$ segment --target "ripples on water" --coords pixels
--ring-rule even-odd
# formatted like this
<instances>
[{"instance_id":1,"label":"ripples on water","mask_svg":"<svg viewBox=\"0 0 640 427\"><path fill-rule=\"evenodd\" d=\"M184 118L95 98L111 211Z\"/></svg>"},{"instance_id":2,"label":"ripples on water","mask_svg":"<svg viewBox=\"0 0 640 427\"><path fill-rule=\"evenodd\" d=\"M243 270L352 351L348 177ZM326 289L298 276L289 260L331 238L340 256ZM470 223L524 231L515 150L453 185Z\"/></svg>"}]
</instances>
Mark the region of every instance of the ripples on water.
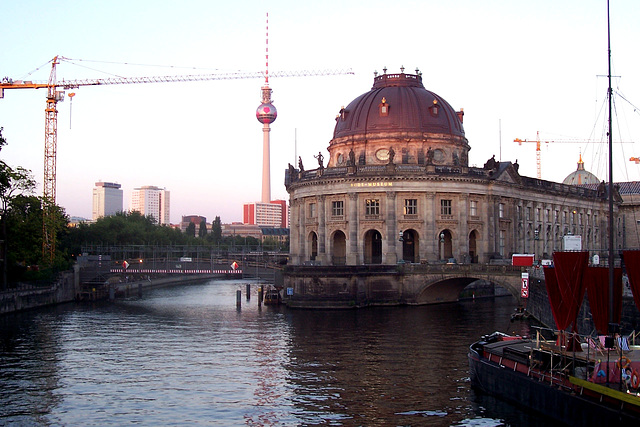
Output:
<instances>
[{"instance_id":1,"label":"ripples on water","mask_svg":"<svg viewBox=\"0 0 640 427\"><path fill-rule=\"evenodd\" d=\"M349 311L309 311L257 306L256 287L252 286L253 298L246 302L244 283L213 281L205 284L177 286L148 292L142 299L90 306L71 305L0 317L0 424L101 425L141 424L158 425L213 424L218 425L465 425L470 426L537 425L536 419L485 396L476 396L469 386L467 346L481 335L515 326L508 321L515 302L509 298L417 307L374 308ZM236 290L242 290L242 309L236 309Z\"/></svg>"}]
</instances>

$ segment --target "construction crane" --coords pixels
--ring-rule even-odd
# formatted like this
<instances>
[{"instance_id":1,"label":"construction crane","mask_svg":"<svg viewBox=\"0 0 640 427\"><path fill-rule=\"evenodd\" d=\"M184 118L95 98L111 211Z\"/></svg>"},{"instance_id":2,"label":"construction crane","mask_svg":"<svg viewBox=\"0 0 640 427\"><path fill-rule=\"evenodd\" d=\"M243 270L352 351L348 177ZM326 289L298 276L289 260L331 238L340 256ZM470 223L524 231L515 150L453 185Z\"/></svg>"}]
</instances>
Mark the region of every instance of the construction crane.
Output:
<instances>
[{"instance_id":1,"label":"construction crane","mask_svg":"<svg viewBox=\"0 0 640 427\"><path fill-rule=\"evenodd\" d=\"M541 143L549 144L550 143L574 143L585 144L594 143L594 141L587 141L565 140L560 140L542 141L540 140L539 131L537 131L537 140L524 140L519 138L515 138L514 141L521 145L524 143L536 143L536 155L537 177L539 179L541 179ZM629 143L627 142L615 142L618 143Z\"/></svg>"},{"instance_id":2,"label":"construction crane","mask_svg":"<svg viewBox=\"0 0 640 427\"><path fill-rule=\"evenodd\" d=\"M177 75L142 77L118 77L102 79L64 80L57 82L56 73L56 67L62 61L71 61L63 56L55 56L51 62L51 71L47 82L16 81L6 78L0 81L0 99L4 97L4 89L47 89L45 112L45 131L43 197L43 260L51 262L55 254L55 228L53 223L56 198L56 163L57 141L57 103L64 100L65 90L74 89L84 86L155 83L168 83L200 81L265 78L266 72L235 72L212 74ZM270 73L270 77L288 77L321 76L354 74L350 68L340 70L309 70L274 72Z\"/></svg>"}]
</instances>

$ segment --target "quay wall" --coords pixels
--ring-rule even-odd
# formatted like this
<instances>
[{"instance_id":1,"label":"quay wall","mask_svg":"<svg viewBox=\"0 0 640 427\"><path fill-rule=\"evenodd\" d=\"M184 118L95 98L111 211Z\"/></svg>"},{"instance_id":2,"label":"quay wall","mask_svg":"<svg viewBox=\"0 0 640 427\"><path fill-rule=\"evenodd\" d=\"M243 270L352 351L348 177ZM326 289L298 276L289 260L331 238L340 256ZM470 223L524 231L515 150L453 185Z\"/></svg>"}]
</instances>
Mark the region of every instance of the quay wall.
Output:
<instances>
[{"instance_id":1,"label":"quay wall","mask_svg":"<svg viewBox=\"0 0 640 427\"><path fill-rule=\"evenodd\" d=\"M19 284L16 288L0 291L0 315L56 304L65 303L73 301L80 289L79 276L79 270L75 265L73 270L61 273L57 281L50 286L36 286L23 284Z\"/></svg>"}]
</instances>

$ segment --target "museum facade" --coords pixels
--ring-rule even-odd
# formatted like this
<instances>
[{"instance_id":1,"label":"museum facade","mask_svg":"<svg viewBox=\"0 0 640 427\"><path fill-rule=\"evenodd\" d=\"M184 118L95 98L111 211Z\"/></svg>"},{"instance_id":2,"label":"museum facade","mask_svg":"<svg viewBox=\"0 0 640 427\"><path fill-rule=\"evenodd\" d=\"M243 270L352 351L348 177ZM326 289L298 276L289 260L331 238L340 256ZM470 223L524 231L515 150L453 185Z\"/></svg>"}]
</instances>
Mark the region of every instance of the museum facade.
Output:
<instances>
[{"instance_id":1,"label":"museum facade","mask_svg":"<svg viewBox=\"0 0 640 427\"><path fill-rule=\"evenodd\" d=\"M481 167L468 166L470 145L463 130L464 112L455 110L440 96L424 88L419 70L414 74L386 74L374 76L373 87L339 111L333 136L328 146L329 158L325 165L321 151L317 156L317 168L306 171L301 158L296 168L290 164L284 180L290 199L290 266L341 266L350 266L451 263L508 263L514 253L536 254L536 259L550 258L553 251L562 249L563 235L582 235L582 247L604 259L607 245L607 197L605 185L588 188L520 176L517 162L501 162L492 157ZM298 294L308 292L299 268L296 277L291 276L285 284ZM344 290L353 282L340 279Z\"/></svg>"}]
</instances>

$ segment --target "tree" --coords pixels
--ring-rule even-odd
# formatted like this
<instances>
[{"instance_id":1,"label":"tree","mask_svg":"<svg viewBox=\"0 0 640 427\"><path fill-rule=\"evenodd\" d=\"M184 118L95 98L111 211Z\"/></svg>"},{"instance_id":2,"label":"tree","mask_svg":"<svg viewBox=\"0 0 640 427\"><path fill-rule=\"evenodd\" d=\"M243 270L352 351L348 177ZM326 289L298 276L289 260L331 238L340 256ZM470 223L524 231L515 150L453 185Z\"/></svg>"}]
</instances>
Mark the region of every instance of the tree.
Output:
<instances>
[{"instance_id":1,"label":"tree","mask_svg":"<svg viewBox=\"0 0 640 427\"><path fill-rule=\"evenodd\" d=\"M30 171L20 167L14 169L7 165L4 161L0 160L0 222L1 244L0 251L2 254L2 288L6 288L8 279L7 275L9 263L9 255L11 238L7 233L7 218L12 202L17 195L24 194L31 194L35 190L36 182ZM0 126L0 150L8 143L2 135L3 128Z\"/></svg>"},{"instance_id":2,"label":"tree","mask_svg":"<svg viewBox=\"0 0 640 427\"><path fill-rule=\"evenodd\" d=\"M222 239L222 233L221 220L219 216L216 216L212 224L211 236L211 240L214 245L219 243Z\"/></svg>"},{"instance_id":3,"label":"tree","mask_svg":"<svg viewBox=\"0 0 640 427\"><path fill-rule=\"evenodd\" d=\"M191 237L195 237L196 228L195 223L191 222L190 222L186 229L186 235Z\"/></svg>"},{"instance_id":4,"label":"tree","mask_svg":"<svg viewBox=\"0 0 640 427\"><path fill-rule=\"evenodd\" d=\"M199 225L198 236L202 238L202 237L206 237L207 233L206 221L201 221Z\"/></svg>"}]
</instances>

